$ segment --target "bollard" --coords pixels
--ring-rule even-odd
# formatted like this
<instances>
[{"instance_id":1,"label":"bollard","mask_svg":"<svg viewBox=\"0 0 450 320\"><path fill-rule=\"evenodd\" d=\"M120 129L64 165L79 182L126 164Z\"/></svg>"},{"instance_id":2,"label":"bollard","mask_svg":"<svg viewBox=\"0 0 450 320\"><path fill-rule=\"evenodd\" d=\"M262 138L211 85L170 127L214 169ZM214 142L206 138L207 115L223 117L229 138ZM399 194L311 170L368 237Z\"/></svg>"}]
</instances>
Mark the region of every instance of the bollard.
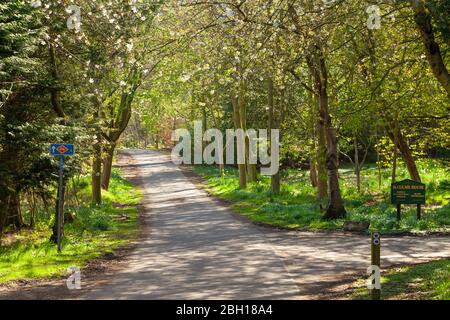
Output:
<instances>
[{"instance_id":1,"label":"bollard","mask_svg":"<svg viewBox=\"0 0 450 320\"><path fill-rule=\"evenodd\" d=\"M380 269L380 263L381 253L380 249L381 245L380 233L376 231L377 232L372 232L371 237L371 261L372 269L374 266L378 267L378 274L376 274L376 276L380 277L379 271ZM376 279L375 276L372 283L376 285L372 287L371 292L371 296L372 300L380 300L381 298L381 287L379 283L381 279ZM377 289L377 285L378 283L378 287Z\"/></svg>"}]
</instances>

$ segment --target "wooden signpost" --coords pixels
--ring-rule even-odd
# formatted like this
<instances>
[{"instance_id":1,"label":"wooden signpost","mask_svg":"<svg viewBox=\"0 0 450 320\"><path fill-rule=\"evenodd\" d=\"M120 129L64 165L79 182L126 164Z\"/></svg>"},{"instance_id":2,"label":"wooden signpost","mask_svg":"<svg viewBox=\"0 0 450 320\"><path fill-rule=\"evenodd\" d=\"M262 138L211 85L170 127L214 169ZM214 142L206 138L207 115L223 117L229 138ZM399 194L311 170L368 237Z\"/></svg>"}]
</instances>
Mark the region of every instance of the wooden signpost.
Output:
<instances>
[{"instance_id":1,"label":"wooden signpost","mask_svg":"<svg viewBox=\"0 0 450 320\"><path fill-rule=\"evenodd\" d=\"M401 204L417 204L417 219L420 220L421 218L421 205L425 204L426 195L425 190L425 184L415 181L408 179L391 184L391 203L397 205L397 221L400 221L401 217Z\"/></svg>"},{"instance_id":2,"label":"wooden signpost","mask_svg":"<svg viewBox=\"0 0 450 320\"><path fill-rule=\"evenodd\" d=\"M380 259L381 261L381 240L380 233L377 231L371 233L371 263L372 267L376 267L377 269L374 274L374 278L373 283L374 285L371 291L371 300L380 300L381 298L380 270L381 264Z\"/></svg>"},{"instance_id":3,"label":"wooden signpost","mask_svg":"<svg viewBox=\"0 0 450 320\"><path fill-rule=\"evenodd\" d=\"M59 157L59 174L58 195L57 218L57 250L59 254L62 249L63 220L64 200L64 193L63 189L64 187L63 183L64 175L64 156L74 156L74 144L52 144L50 148L50 154Z\"/></svg>"}]
</instances>

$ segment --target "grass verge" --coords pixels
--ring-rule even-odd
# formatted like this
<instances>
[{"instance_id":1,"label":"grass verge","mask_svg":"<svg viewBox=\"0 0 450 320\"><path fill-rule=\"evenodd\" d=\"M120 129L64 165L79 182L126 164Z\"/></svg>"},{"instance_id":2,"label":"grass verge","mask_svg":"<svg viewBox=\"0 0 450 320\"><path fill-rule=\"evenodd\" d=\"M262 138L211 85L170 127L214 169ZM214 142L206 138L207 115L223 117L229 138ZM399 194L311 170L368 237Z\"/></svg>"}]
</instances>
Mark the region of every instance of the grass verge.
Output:
<instances>
[{"instance_id":1,"label":"grass verge","mask_svg":"<svg viewBox=\"0 0 450 320\"><path fill-rule=\"evenodd\" d=\"M103 204L99 206L87 205L69 206L65 209L72 212L75 221L65 224L65 234L62 253L58 254L54 243L48 241L51 234L51 227L54 218L52 214L40 213L37 226L34 230L23 230L15 236L14 244L0 247L0 283L16 280L54 277L65 274L68 266L75 266L82 268L91 260L111 251L129 242L137 236L139 230L138 223L138 211L137 206L141 200L142 194L136 187L120 176L118 170L114 169L109 191L103 191ZM81 203L88 203L90 190L88 177L81 179L78 184Z\"/></svg>"},{"instance_id":2,"label":"grass verge","mask_svg":"<svg viewBox=\"0 0 450 320\"><path fill-rule=\"evenodd\" d=\"M381 280L381 298L385 300L389 299L398 300L450 300L450 258L421 264L412 266L391 269L383 273ZM366 279L360 279L354 285L355 288L349 299L365 300L370 299L369 291L365 286Z\"/></svg>"},{"instance_id":3,"label":"grass verge","mask_svg":"<svg viewBox=\"0 0 450 320\"><path fill-rule=\"evenodd\" d=\"M396 208L389 203L390 195L390 172L388 168L381 171L381 185L378 184L378 170L373 166L366 166L362 172L362 191L358 192L354 182L355 178L351 168L340 170L340 182L342 194L348 214L346 218L332 221L323 220L320 210L320 204L316 199L316 190L310 185L308 172L301 170L285 170L281 171L282 181L281 194L275 195L270 192L270 177L260 177L259 181L250 183L245 190L239 189L239 183L237 170L231 167L226 168L224 177L219 177L217 166L194 166L193 170L205 179L210 193L221 198L231 201L234 210L254 222L279 227L293 229L326 230L342 230L345 220L370 222L370 230L376 230L386 233L395 233L408 232L420 234L430 232L450 232L450 183L446 168L432 161L418 163L422 175L422 179L427 186L427 203L421 220L416 220L416 210L414 206L403 206L401 223L396 222ZM408 175L404 167L399 167L398 180L406 178Z\"/></svg>"}]
</instances>

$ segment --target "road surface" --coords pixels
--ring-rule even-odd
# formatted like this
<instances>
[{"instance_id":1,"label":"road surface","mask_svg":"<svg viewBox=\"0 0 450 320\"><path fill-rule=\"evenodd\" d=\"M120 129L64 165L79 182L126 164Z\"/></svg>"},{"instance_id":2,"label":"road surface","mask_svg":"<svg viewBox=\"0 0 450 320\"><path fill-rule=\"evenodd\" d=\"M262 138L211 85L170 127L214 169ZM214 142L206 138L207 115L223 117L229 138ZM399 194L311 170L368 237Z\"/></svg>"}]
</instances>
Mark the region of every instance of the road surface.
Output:
<instances>
[{"instance_id":1,"label":"road surface","mask_svg":"<svg viewBox=\"0 0 450 320\"><path fill-rule=\"evenodd\" d=\"M153 151L129 150L141 175L144 194L145 217L147 226L143 241L131 254L129 265L117 274L109 283L95 288L85 295L83 299L312 299L320 297L329 288L339 283L349 275L365 272L370 262L369 236L338 233L289 232L260 227L238 218L227 208L207 195L205 191L198 188L171 162L169 156ZM450 256L450 237L392 237L382 239L382 268L402 263L415 263Z\"/></svg>"}]
</instances>

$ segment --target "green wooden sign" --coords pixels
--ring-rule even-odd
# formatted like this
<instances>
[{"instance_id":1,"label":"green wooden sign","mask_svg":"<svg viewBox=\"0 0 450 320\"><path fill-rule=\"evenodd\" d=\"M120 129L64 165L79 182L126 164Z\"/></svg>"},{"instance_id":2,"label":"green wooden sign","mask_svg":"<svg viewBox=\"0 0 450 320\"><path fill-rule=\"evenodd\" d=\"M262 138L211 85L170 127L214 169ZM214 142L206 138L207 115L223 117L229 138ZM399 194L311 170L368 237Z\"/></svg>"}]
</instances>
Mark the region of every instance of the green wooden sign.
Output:
<instances>
[{"instance_id":1,"label":"green wooden sign","mask_svg":"<svg viewBox=\"0 0 450 320\"><path fill-rule=\"evenodd\" d=\"M396 204L416 204L418 205L425 204L425 184L415 181L408 179L401 181L391 184L391 203Z\"/></svg>"}]
</instances>

